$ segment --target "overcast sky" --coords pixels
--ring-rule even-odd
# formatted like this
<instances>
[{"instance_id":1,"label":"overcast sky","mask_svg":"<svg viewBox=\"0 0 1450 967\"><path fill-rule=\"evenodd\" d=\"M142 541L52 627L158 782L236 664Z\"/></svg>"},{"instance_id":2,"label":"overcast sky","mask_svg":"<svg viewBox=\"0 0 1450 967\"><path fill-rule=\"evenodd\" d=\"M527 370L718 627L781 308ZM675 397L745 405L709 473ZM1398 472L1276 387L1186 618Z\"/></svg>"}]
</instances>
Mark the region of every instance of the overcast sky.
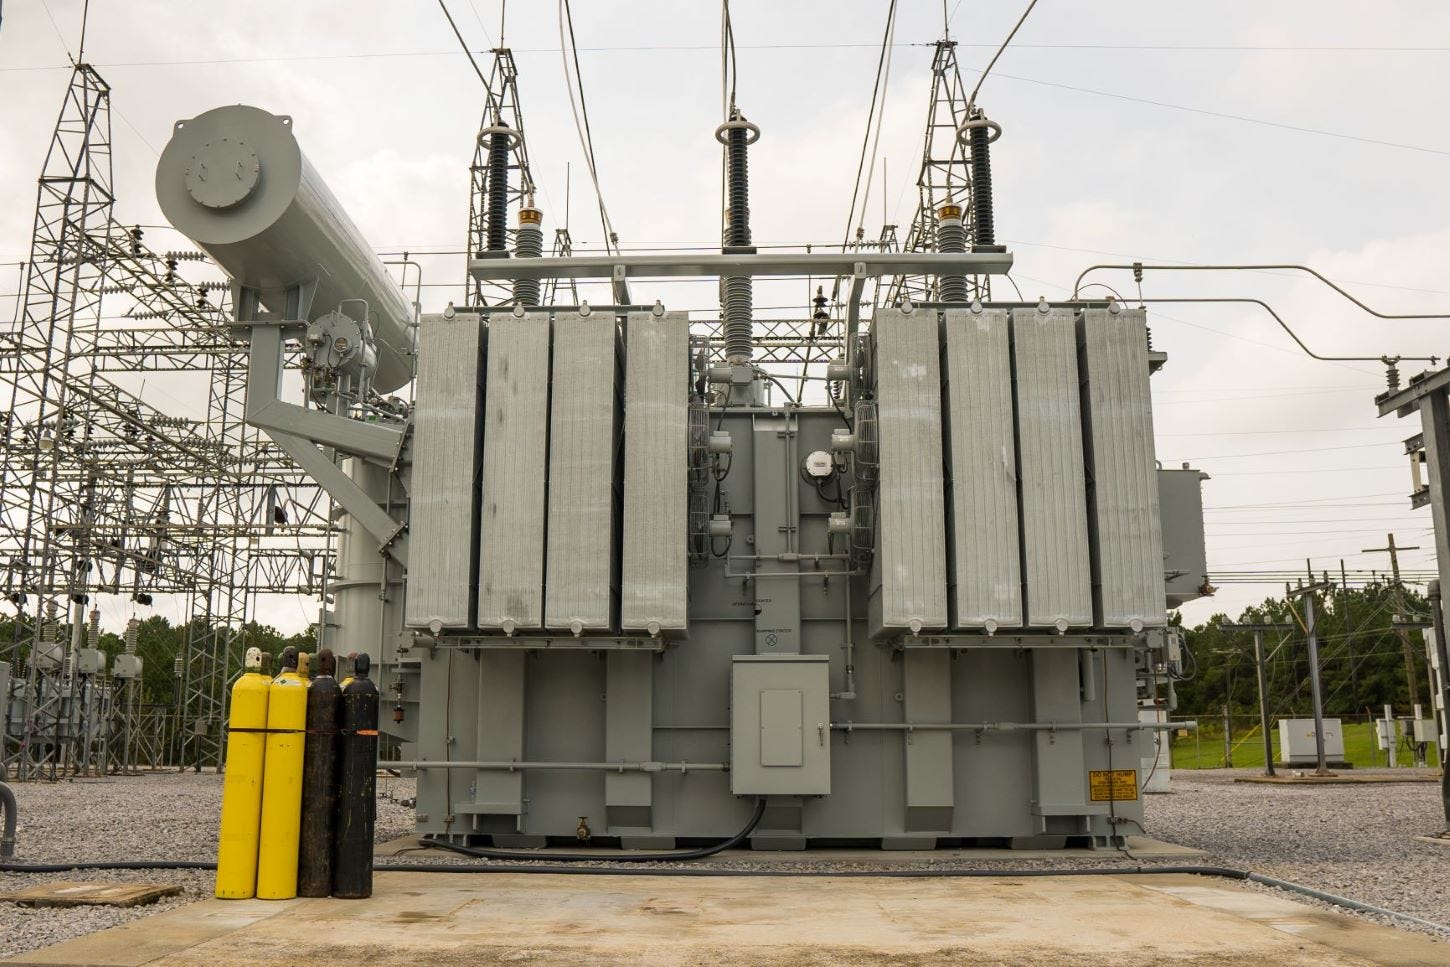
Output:
<instances>
[{"instance_id":1,"label":"overcast sky","mask_svg":"<svg viewBox=\"0 0 1450 967\"><path fill-rule=\"evenodd\" d=\"M1383 312L1450 312L1450 138L1440 120L1450 115L1450 7L1442 3L1242 2L1184 3L1041 0L977 100L1006 131L993 150L998 235L1016 254L1015 280L1027 297L1064 298L1079 271L1094 262L1310 263ZM292 117L303 148L378 251L457 252L465 241L469 165L483 94L434 0L191 2L92 0L85 57L112 83L118 218L159 225L151 179L173 123L225 103L246 102ZM1361 553L1395 532L1411 569L1433 562L1429 511L1408 511L1409 475L1401 444L1419 422L1376 419L1371 397L1385 386L1380 364L1313 362L1257 307L1176 305L1150 309L1155 343L1171 360L1153 382L1159 458L1204 469L1211 568L1218 572L1288 568L1385 567L1385 556ZM714 3L575 1L574 17L603 193L623 245L715 244L719 231L720 9ZM741 108L764 132L751 157L753 230L757 244L842 240L886 13L886 0L733 2ZM74 50L82 0L10 0L0 32L0 264L26 257L37 175L68 77L66 42ZM505 35L518 60L525 121L548 234L564 218L565 165L573 164L569 223L579 248L600 244L597 215L565 94L554 3L512 3ZM1274 273L1149 273L1145 295L1264 298L1321 354L1446 354L1445 322L1384 321L1365 314L1317 284ZM881 144L887 175L883 194L878 166L864 229L874 238L883 221L910 223L934 40L942 34L941 2L901 0ZM1021 12L1020 0L947 0L968 85ZM469 45L482 52L499 41L498 0L448 0ZM424 311L436 311L460 292L461 256L428 258ZM1189 623L1257 601L1277 589L1225 584L1216 599L1185 608ZM709 309L716 289L711 284L633 291L676 308ZM809 286L797 282L756 302L805 306ZM289 606L269 617L284 628L301 626L305 611ZM147 233L155 248L183 248L184 241L159 228ZM1129 295L1133 280L1119 272L1096 277ZM15 266L0 265L0 293L14 293ZM108 626L130 606L108 607Z\"/></svg>"}]
</instances>

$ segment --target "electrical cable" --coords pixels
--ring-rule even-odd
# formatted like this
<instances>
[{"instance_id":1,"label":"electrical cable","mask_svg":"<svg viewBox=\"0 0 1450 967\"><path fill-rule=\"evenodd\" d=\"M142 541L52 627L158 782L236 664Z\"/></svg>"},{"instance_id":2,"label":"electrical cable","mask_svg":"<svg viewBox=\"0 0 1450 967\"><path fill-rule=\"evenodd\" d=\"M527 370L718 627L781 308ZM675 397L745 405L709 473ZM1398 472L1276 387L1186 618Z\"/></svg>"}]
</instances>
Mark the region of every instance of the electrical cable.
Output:
<instances>
[{"instance_id":1,"label":"electrical cable","mask_svg":"<svg viewBox=\"0 0 1450 967\"><path fill-rule=\"evenodd\" d=\"M1031 0L1018 20L980 75L968 99L965 114L971 118L975 103L976 97L984 81L1036 5L1037 0Z\"/></svg>"},{"instance_id":2,"label":"electrical cable","mask_svg":"<svg viewBox=\"0 0 1450 967\"><path fill-rule=\"evenodd\" d=\"M578 50L575 38L570 0L560 0L559 15L560 52L563 60L566 88L574 121L596 196L607 254L611 245L618 254L617 236L613 229L600 188L587 109L587 102L578 57ZM570 76L570 55L572 51L573 71L573 81ZM577 107L574 95L575 81L579 92ZM566 53L565 32L566 24L568 32L568 44Z\"/></svg>"},{"instance_id":3,"label":"electrical cable","mask_svg":"<svg viewBox=\"0 0 1450 967\"><path fill-rule=\"evenodd\" d=\"M897 5L896 0L891 0L887 15L887 20L883 36L875 80L873 84L872 96L858 161L858 167L844 237L840 247L844 253L849 247L852 225L856 220L856 212L861 181L869 144L873 121L877 110L877 103L882 94L882 79L887 57L887 47L894 28ZM842 276L837 276L834 282L831 299L834 304L839 305L839 296L842 280Z\"/></svg>"},{"instance_id":4,"label":"electrical cable","mask_svg":"<svg viewBox=\"0 0 1450 967\"><path fill-rule=\"evenodd\" d=\"M1096 264L1084 269L1078 276L1073 289L1072 301L1077 301L1077 294L1082 285L1083 278L1090 273L1099 270L1120 270L1133 271L1135 275L1144 271L1246 271L1253 272L1272 271L1294 271L1308 274L1367 313L1381 319L1392 320L1450 319L1450 313L1397 314L1380 312L1360 300L1321 273L1309 266L1300 264L1195 264L1177 265L1147 264L1138 262L1131 264ZM1155 300L1160 301L1184 301L1180 300Z\"/></svg>"},{"instance_id":5,"label":"electrical cable","mask_svg":"<svg viewBox=\"0 0 1450 967\"><path fill-rule=\"evenodd\" d=\"M866 167L866 183L862 196L860 216L857 226L857 236L862 237L864 226L864 219L869 208L870 198L883 123L891 70L895 21L894 15L889 21L887 37L883 49L885 53L884 71L882 76L880 105L876 113L876 125L870 152L870 160ZM882 192L884 197L885 187L885 175L883 174Z\"/></svg>"},{"instance_id":6,"label":"electrical cable","mask_svg":"<svg viewBox=\"0 0 1450 967\"><path fill-rule=\"evenodd\" d=\"M444 0L437 0L452 30L475 72L483 85L487 95L492 101L492 93L487 79L480 68L449 11Z\"/></svg>"},{"instance_id":7,"label":"electrical cable","mask_svg":"<svg viewBox=\"0 0 1450 967\"><path fill-rule=\"evenodd\" d=\"M736 834L714 845L687 850L656 853L629 854L610 857L611 862L639 863L692 861L709 857L740 844L753 832L763 817L768 799L761 796L748 823ZM418 839L422 845L478 858L509 860L532 860L542 858L555 863L597 862L601 859L598 853L589 852L573 853L551 853L541 857L537 852L503 850L468 847L437 839L430 835L424 835Z\"/></svg>"},{"instance_id":8,"label":"electrical cable","mask_svg":"<svg viewBox=\"0 0 1450 967\"><path fill-rule=\"evenodd\" d=\"M873 870L849 869L774 869L577 866L551 862L559 860L559 855L547 854L537 857L541 862L472 864L458 863L374 863L374 872L502 874L563 874L609 876L824 878L942 879L1075 877L1141 875L1195 875L1255 883L1306 896L1353 911L1383 917L1424 928L1442 935L1450 933L1449 926L1248 870L1207 865L1123 866L1005 869L977 868L897 868ZM215 870L216 862L173 860L125 860L117 861L76 861L57 863L0 863L0 873L50 873L96 870L157 870L180 869ZM639 862L618 857L589 856L595 862ZM668 854L662 854L659 861L668 861ZM726 847L706 847L717 852ZM444 847L459 851L465 847Z\"/></svg>"}]
</instances>

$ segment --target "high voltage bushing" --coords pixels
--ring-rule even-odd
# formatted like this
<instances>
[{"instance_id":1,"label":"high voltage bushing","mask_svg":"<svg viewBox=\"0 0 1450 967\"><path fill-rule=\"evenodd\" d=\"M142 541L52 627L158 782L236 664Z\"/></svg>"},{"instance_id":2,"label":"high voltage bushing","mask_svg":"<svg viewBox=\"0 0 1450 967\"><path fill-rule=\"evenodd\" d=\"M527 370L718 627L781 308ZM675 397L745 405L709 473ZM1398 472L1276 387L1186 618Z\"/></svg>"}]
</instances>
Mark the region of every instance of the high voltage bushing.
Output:
<instances>
[{"instance_id":1,"label":"high voltage bushing","mask_svg":"<svg viewBox=\"0 0 1450 967\"><path fill-rule=\"evenodd\" d=\"M341 704L341 689L335 677L336 661L331 649L322 649L317 656L317 677L309 684L306 705L306 739L303 762L302 793L302 824L300 840L297 893L303 897L325 897L331 895L334 815L338 798L337 777L338 758L337 753Z\"/></svg>"},{"instance_id":2,"label":"high voltage bushing","mask_svg":"<svg viewBox=\"0 0 1450 967\"><path fill-rule=\"evenodd\" d=\"M505 252L507 247L508 170L510 150L518 143L520 135L506 125L498 124L483 129L478 136L481 143L486 137L488 148L488 187L486 248L492 252Z\"/></svg>"},{"instance_id":3,"label":"high voltage bushing","mask_svg":"<svg viewBox=\"0 0 1450 967\"><path fill-rule=\"evenodd\" d=\"M727 195L729 203L724 251L728 253L753 253L749 216L748 146L759 140L760 128L745 119L737 109L732 111L730 120L720 125L715 132L716 140L727 146ZM729 276L724 279L724 338L727 362L733 365L749 364L752 354L753 285L750 276Z\"/></svg>"},{"instance_id":4,"label":"high voltage bushing","mask_svg":"<svg viewBox=\"0 0 1450 967\"><path fill-rule=\"evenodd\" d=\"M944 254L960 254L966 252L966 232L961 217L963 208L950 202L941 206L937 211L938 223L936 236L938 252ZM965 275L944 275L939 278L939 299L944 302L963 303L967 301L967 285Z\"/></svg>"},{"instance_id":5,"label":"high voltage bushing","mask_svg":"<svg viewBox=\"0 0 1450 967\"><path fill-rule=\"evenodd\" d=\"M518 258L539 258L543 256L542 212L530 204L522 208L519 213L519 224L515 239L515 253ZM532 307L538 306L540 302L541 280L535 278L514 280L513 287L515 300L518 305Z\"/></svg>"},{"instance_id":6,"label":"high voltage bushing","mask_svg":"<svg viewBox=\"0 0 1450 967\"><path fill-rule=\"evenodd\" d=\"M1001 134L1001 126L985 117L980 110L974 110L970 118L958 128L957 138L969 145L972 182L972 204L974 220L973 251L998 251L995 240L994 214L989 147Z\"/></svg>"}]
</instances>

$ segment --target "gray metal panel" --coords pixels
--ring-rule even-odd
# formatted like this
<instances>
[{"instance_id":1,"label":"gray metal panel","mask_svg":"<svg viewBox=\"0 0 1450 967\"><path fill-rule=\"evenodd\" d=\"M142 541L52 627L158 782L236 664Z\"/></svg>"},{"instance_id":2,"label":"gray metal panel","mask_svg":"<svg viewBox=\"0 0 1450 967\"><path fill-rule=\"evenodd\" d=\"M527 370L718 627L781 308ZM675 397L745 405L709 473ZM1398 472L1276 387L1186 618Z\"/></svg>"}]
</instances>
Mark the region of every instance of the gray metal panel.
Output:
<instances>
[{"instance_id":1,"label":"gray metal panel","mask_svg":"<svg viewBox=\"0 0 1450 967\"><path fill-rule=\"evenodd\" d=\"M906 829L911 830L950 830L955 802L955 787L953 771L953 734L945 731L923 731L902 737L905 747L906 797ZM903 711L906 721L917 723L948 723L952 721L951 655L944 650L908 649L903 654Z\"/></svg>"},{"instance_id":2,"label":"gray metal panel","mask_svg":"<svg viewBox=\"0 0 1450 967\"><path fill-rule=\"evenodd\" d=\"M606 656L605 761L643 762L653 760L653 683L654 657L650 653L613 651ZM623 829L646 830L651 826L652 776L646 773L611 772L604 775L606 816L611 835L618 835Z\"/></svg>"},{"instance_id":3,"label":"gray metal panel","mask_svg":"<svg viewBox=\"0 0 1450 967\"><path fill-rule=\"evenodd\" d=\"M533 312L523 317L494 318L489 323L483 471L482 478L478 623L480 628L535 629L542 625L545 530L546 449L549 393L549 327L547 314Z\"/></svg>"},{"instance_id":4,"label":"gray metal panel","mask_svg":"<svg viewBox=\"0 0 1450 967\"><path fill-rule=\"evenodd\" d=\"M450 320L442 315L424 315L420 330L417 392L414 413L413 454L410 500L410 551L405 602L405 623L412 627L460 628L471 625L475 572L476 495L480 425L482 327L478 315L459 314Z\"/></svg>"},{"instance_id":5,"label":"gray metal panel","mask_svg":"<svg viewBox=\"0 0 1450 967\"><path fill-rule=\"evenodd\" d=\"M526 655L513 651L485 650L478 653L479 685L477 707L476 749L479 761L515 761L525 758ZM474 811L486 815L521 815L524 811L524 777L522 773L497 770L478 770L475 775Z\"/></svg>"},{"instance_id":6,"label":"gray metal panel","mask_svg":"<svg viewBox=\"0 0 1450 967\"><path fill-rule=\"evenodd\" d=\"M1089 513L1095 617L1098 628L1158 627L1166 623L1162 535L1150 395L1145 310L1119 308L1115 313L1105 309L1086 309L1078 323L1083 402L1085 454L1089 477Z\"/></svg>"},{"instance_id":7,"label":"gray metal panel","mask_svg":"<svg viewBox=\"0 0 1450 967\"><path fill-rule=\"evenodd\" d=\"M735 655L732 660L731 716L731 792L736 795L825 795L830 794L829 657L824 655Z\"/></svg>"},{"instance_id":8,"label":"gray metal panel","mask_svg":"<svg viewBox=\"0 0 1450 967\"><path fill-rule=\"evenodd\" d=\"M1010 330L1007 309L989 309L981 311L949 310L944 314L946 410L953 548L951 579L953 586L953 626L960 628L1021 628L1023 619L1020 542L1019 538L1016 446L1013 414Z\"/></svg>"},{"instance_id":9,"label":"gray metal panel","mask_svg":"<svg viewBox=\"0 0 1450 967\"><path fill-rule=\"evenodd\" d=\"M549 443L547 569L545 600L545 626L554 629L606 630L611 627L614 579L616 408L616 331L612 315L597 315L590 317L562 317L555 320Z\"/></svg>"},{"instance_id":10,"label":"gray metal panel","mask_svg":"<svg viewBox=\"0 0 1450 967\"><path fill-rule=\"evenodd\" d=\"M1034 783L1032 811L1037 816L1080 815L1107 810L1102 804L1087 804L1087 767L1084 755L1084 735L1082 731L1065 730L1061 732L1035 732L1034 737ZM1039 723L1081 723L1083 719L1080 667L1077 648L1036 649L1031 652L1033 719ZM1126 753L1122 761L1136 765L1136 758ZM1097 741L1102 733L1094 732L1092 737Z\"/></svg>"},{"instance_id":11,"label":"gray metal panel","mask_svg":"<svg viewBox=\"0 0 1450 967\"><path fill-rule=\"evenodd\" d=\"M1027 625L1034 627L1090 627L1093 618L1082 439L1081 408L1074 317L1071 309L1053 308L1045 312L1028 308L1012 310L1021 486L1020 490Z\"/></svg>"},{"instance_id":12,"label":"gray metal panel","mask_svg":"<svg viewBox=\"0 0 1450 967\"><path fill-rule=\"evenodd\" d=\"M1157 473L1160 514L1163 539L1166 602L1168 607L1177 607L1182 604L1203 597L1202 589L1208 580L1201 481L1208 478L1207 474L1186 467L1181 469L1160 469Z\"/></svg>"},{"instance_id":13,"label":"gray metal panel","mask_svg":"<svg viewBox=\"0 0 1450 967\"><path fill-rule=\"evenodd\" d=\"M945 527L939 344L936 313L882 310L873 322L880 445L879 518L876 574L879 581L871 592L871 634L895 631L941 629L947 625Z\"/></svg>"},{"instance_id":14,"label":"gray metal panel","mask_svg":"<svg viewBox=\"0 0 1450 967\"><path fill-rule=\"evenodd\" d=\"M627 630L683 631L687 626L688 454L688 382L690 374L687 312L668 312L658 317L649 312L632 312L627 317L626 344L625 445L623 536L621 583L621 627Z\"/></svg>"}]
</instances>

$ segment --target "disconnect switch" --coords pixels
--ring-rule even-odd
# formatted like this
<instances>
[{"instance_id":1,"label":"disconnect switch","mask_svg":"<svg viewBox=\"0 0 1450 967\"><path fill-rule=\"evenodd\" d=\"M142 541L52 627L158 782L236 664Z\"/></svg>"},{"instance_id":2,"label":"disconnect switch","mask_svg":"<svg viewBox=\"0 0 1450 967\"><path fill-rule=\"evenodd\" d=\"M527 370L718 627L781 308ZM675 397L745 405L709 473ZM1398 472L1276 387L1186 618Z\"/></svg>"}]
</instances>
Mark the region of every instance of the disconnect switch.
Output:
<instances>
[{"instance_id":1,"label":"disconnect switch","mask_svg":"<svg viewBox=\"0 0 1450 967\"><path fill-rule=\"evenodd\" d=\"M751 655L734 657L732 680L732 792L737 795L824 795L830 793L829 658L822 655Z\"/></svg>"}]
</instances>

